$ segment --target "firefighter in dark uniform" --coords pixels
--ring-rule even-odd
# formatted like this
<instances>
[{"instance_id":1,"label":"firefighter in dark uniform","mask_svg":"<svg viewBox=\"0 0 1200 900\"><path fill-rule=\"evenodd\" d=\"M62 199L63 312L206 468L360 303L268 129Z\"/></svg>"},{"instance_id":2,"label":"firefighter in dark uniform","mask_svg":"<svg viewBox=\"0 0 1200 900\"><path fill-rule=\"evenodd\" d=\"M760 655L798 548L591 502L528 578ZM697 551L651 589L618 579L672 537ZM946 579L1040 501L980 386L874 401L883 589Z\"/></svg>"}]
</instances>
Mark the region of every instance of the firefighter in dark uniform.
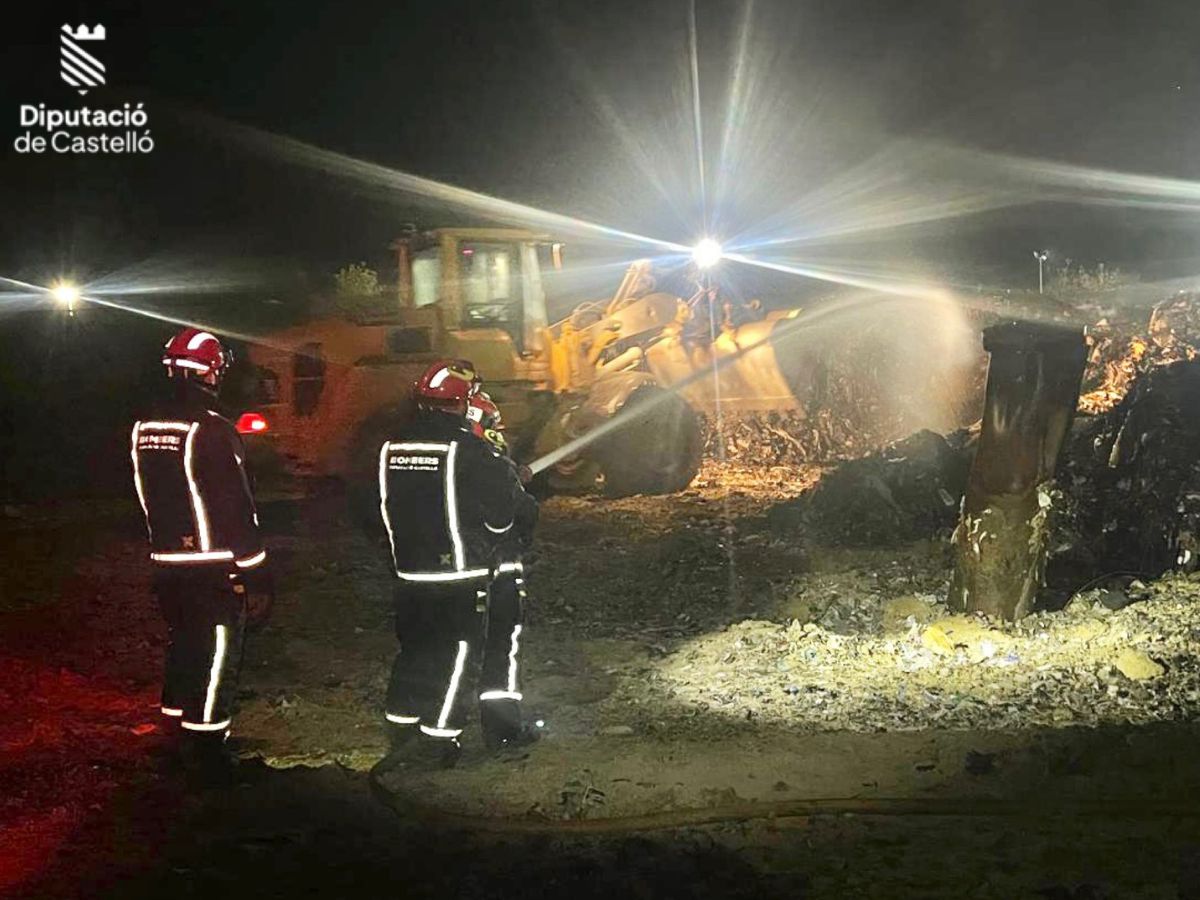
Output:
<instances>
[{"instance_id":1,"label":"firefighter in dark uniform","mask_svg":"<svg viewBox=\"0 0 1200 900\"><path fill-rule=\"evenodd\" d=\"M523 557L531 544L538 511L537 506L522 488L511 526L496 535L493 571L488 590L488 603L485 621L485 642L479 686L480 716L485 741L493 748L532 739L536 734L522 724L518 678L518 659L526 596ZM468 400L467 418L472 433L486 441L496 455L510 467L510 476L520 483L529 481L528 471L511 462L500 409L486 392L477 389Z\"/></svg>"},{"instance_id":2,"label":"firefighter in dark uniform","mask_svg":"<svg viewBox=\"0 0 1200 900\"><path fill-rule=\"evenodd\" d=\"M521 720L518 663L521 635L520 609L523 575L516 548L530 537L537 504L522 488L517 468L492 445L474 433L467 411L479 385L470 362L446 359L430 366L413 387L417 416L381 446L379 458L380 506L398 581L395 592L396 630L401 646L394 662L385 712L394 748L413 736L421 738L409 758L425 757L442 765L453 765L461 749L460 737L474 705L471 700L477 686L484 738L491 747L525 743L533 737Z\"/></svg>"},{"instance_id":3,"label":"firefighter in dark uniform","mask_svg":"<svg viewBox=\"0 0 1200 900\"><path fill-rule=\"evenodd\" d=\"M269 578L254 502L244 466L245 450L233 425L214 410L220 385L232 356L213 334L189 327L168 342L162 360L172 384L171 396L133 425L131 455L136 492L146 518L154 576L154 589L169 630L161 711L170 724L168 730L182 738L186 757L203 762L224 761L222 746L230 728L247 613L247 597L253 597L258 616L265 614L270 591Z\"/></svg>"}]
</instances>

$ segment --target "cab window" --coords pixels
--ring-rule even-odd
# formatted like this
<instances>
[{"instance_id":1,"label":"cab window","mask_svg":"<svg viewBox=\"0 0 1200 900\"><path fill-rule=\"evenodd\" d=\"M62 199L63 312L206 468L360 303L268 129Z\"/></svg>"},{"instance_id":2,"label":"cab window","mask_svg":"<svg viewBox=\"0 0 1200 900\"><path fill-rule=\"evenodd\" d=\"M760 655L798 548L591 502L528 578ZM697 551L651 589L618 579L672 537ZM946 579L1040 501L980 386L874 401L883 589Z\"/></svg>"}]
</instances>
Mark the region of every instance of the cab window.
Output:
<instances>
[{"instance_id":1,"label":"cab window","mask_svg":"<svg viewBox=\"0 0 1200 900\"><path fill-rule=\"evenodd\" d=\"M412 263L413 304L417 307L433 305L439 298L440 274L441 265L437 247L433 247L415 254Z\"/></svg>"},{"instance_id":2,"label":"cab window","mask_svg":"<svg viewBox=\"0 0 1200 900\"><path fill-rule=\"evenodd\" d=\"M460 245L461 294L464 306L464 326L498 328L508 332L519 345L522 331L523 287L519 245L502 243L465 242Z\"/></svg>"}]
</instances>

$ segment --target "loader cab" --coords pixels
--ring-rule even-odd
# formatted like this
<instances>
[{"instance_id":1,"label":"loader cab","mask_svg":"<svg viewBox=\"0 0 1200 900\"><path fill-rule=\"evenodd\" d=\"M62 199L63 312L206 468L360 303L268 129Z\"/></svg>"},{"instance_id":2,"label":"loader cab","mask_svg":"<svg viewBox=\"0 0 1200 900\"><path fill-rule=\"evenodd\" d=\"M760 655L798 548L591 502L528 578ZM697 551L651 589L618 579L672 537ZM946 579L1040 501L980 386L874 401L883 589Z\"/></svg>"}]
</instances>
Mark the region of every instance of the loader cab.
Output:
<instances>
[{"instance_id":1,"label":"loader cab","mask_svg":"<svg viewBox=\"0 0 1200 900\"><path fill-rule=\"evenodd\" d=\"M550 246L548 237L517 229L441 229L398 239L393 246L398 256L400 305L409 309L438 308L443 327L452 331L506 333L518 355L526 358L543 354L543 331L547 325L546 301L541 274L540 250Z\"/></svg>"}]
</instances>

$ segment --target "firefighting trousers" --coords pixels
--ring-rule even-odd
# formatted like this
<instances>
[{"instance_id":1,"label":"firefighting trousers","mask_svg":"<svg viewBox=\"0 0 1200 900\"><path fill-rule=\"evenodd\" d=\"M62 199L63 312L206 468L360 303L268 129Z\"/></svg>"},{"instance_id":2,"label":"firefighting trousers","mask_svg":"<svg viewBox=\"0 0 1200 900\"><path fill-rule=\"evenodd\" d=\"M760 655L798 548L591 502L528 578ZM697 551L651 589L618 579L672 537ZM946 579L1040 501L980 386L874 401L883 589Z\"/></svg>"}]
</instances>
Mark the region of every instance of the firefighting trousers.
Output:
<instances>
[{"instance_id":1,"label":"firefighting trousers","mask_svg":"<svg viewBox=\"0 0 1200 900\"><path fill-rule=\"evenodd\" d=\"M243 595L237 594L226 570L222 567L161 567L155 572L154 589L168 629L168 640L162 696L162 713L178 720L185 731L197 734L226 732L230 726L242 653L246 614Z\"/></svg>"},{"instance_id":2,"label":"firefighting trousers","mask_svg":"<svg viewBox=\"0 0 1200 900\"><path fill-rule=\"evenodd\" d=\"M419 726L421 733L431 738L456 739L462 733L478 699L481 725L486 736L506 740L520 731L521 719L518 661L523 617L524 584L518 572L499 575L488 584L398 585L395 594L396 632L401 644L393 665L386 706L387 720L397 725Z\"/></svg>"}]
</instances>

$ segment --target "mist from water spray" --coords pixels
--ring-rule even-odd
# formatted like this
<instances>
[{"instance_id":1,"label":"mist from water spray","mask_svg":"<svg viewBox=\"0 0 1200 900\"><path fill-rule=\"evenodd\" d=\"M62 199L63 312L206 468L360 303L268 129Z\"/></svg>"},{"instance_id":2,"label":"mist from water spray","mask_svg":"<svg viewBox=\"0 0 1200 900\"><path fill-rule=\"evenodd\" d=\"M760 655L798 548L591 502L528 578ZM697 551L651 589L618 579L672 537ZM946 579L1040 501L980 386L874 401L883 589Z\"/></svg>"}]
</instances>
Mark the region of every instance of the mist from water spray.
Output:
<instances>
[{"instance_id":1,"label":"mist from water spray","mask_svg":"<svg viewBox=\"0 0 1200 900\"><path fill-rule=\"evenodd\" d=\"M896 299L874 295L860 295L836 300L794 319L782 321L765 337L721 358L714 355L712 364L699 369L671 385L663 385L663 391L642 402L624 408L610 419L530 463L530 471L537 474L576 454L613 432L639 421L655 412L660 405L719 372L745 356L767 346L775 346L798 337L804 332L835 324L852 315L869 315L881 305ZM929 307L933 318L945 318L945 334L938 339L961 348L962 338L969 334L972 340L977 340L977 334L964 327L961 313L951 295L942 292ZM915 302L931 304L931 297L912 297ZM896 340L905 340L908 335L898 334Z\"/></svg>"}]
</instances>

